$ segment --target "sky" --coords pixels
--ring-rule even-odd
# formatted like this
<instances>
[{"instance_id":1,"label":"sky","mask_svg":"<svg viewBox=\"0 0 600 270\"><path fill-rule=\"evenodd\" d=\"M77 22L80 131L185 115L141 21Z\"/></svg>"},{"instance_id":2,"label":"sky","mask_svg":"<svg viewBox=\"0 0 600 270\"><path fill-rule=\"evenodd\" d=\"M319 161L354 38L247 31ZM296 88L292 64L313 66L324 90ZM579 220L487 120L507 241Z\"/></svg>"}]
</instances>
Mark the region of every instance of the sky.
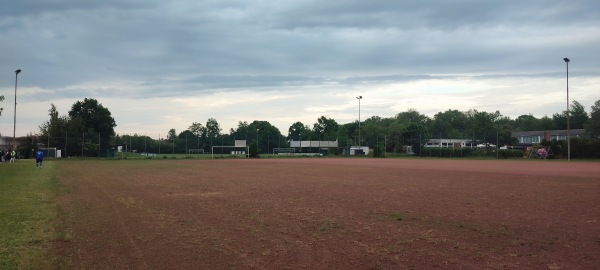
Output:
<instances>
[{"instance_id":1,"label":"sky","mask_svg":"<svg viewBox=\"0 0 600 270\"><path fill-rule=\"evenodd\" d=\"M179 134L195 122L205 124L208 118L216 118L225 134L241 121L267 120L285 134L293 123L298 121L311 126L322 115L343 124L374 116L387 117L412 109L430 117L447 110L499 112L512 118L525 114L541 117L566 110L567 66L562 58L569 57L569 99L579 101L588 111L595 101L600 100L600 0L497 1L387 0L355 1L282 0L278 1L250 0L115 0L93 1L69 0L21 0L5 2L0 9L0 94L6 98L0 105L4 110L0 119L0 135L12 137L14 125L15 82L17 78L16 136L38 133L41 124L49 119L48 112L52 103L65 116L76 101L92 97L109 109L117 124L115 131L119 134L138 134L158 138L174 128ZM23 70L16 78L15 69Z\"/></svg>"}]
</instances>

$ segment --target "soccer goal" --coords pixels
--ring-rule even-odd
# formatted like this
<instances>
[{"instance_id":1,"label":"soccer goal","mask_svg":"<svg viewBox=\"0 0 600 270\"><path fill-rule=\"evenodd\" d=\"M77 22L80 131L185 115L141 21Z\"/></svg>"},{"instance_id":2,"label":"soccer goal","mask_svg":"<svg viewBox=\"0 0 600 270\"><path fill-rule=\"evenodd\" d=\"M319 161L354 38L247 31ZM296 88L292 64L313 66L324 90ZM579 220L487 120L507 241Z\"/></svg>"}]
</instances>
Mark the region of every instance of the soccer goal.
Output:
<instances>
[{"instance_id":1,"label":"soccer goal","mask_svg":"<svg viewBox=\"0 0 600 270\"><path fill-rule=\"evenodd\" d=\"M205 154L205 153L204 149L188 149L188 154Z\"/></svg>"},{"instance_id":2,"label":"soccer goal","mask_svg":"<svg viewBox=\"0 0 600 270\"><path fill-rule=\"evenodd\" d=\"M60 158L61 156L61 150L54 147L55 148L41 148L39 149L43 151L41 152L44 152L44 156L47 157Z\"/></svg>"},{"instance_id":3,"label":"soccer goal","mask_svg":"<svg viewBox=\"0 0 600 270\"><path fill-rule=\"evenodd\" d=\"M295 153L296 149L294 148L273 148L273 154L276 155L293 155Z\"/></svg>"}]
</instances>

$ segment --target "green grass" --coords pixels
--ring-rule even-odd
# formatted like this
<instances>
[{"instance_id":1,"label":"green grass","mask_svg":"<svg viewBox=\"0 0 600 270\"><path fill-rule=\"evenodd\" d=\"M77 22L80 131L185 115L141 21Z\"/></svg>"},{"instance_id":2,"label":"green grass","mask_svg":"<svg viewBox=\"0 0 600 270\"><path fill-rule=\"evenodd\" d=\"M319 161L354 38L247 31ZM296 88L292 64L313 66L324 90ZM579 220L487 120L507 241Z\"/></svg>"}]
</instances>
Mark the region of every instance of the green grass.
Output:
<instances>
[{"instance_id":1,"label":"green grass","mask_svg":"<svg viewBox=\"0 0 600 270\"><path fill-rule=\"evenodd\" d=\"M318 231L322 232L323 233L330 232L330 231L342 229L342 225L339 223L333 220L328 220L318 225Z\"/></svg>"},{"instance_id":2,"label":"green grass","mask_svg":"<svg viewBox=\"0 0 600 270\"><path fill-rule=\"evenodd\" d=\"M53 241L65 240L64 228L58 226L61 212L57 205L56 197L61 187L54 175L54 161L45 161L43 169L37 169L33 160L20 160L13 164L5 163L0 164L0 269L49 269L64 268L64 263L56 256L50 250Z\"/></svg>"}]
</instances>

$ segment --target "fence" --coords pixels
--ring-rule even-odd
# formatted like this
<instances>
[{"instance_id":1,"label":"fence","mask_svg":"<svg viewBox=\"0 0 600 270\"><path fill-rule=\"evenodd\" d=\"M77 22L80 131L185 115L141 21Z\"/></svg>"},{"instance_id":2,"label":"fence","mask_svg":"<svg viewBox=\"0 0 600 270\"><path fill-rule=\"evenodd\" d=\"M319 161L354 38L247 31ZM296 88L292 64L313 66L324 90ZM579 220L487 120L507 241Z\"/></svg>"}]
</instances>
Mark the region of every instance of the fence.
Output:
<instances>
[{"instance_id":1,"label":"fence","mask_svg":"<svg viewBox=\"0 0 600 270\"><path fill-rule=\"evenodd\" d=\"M73 134L66 131L64 135L40 137L30 136L19 142L21 151L25 156L39 147L60 149L63 157L114 157L116 152L150 153L154 155L189 154L192 148L197 155L203 149L205 154L211 153L212 146L227 145L235 146L235 140L246 139L251 152L255 151L260 154L273 153L274 149L291 148L290 142L300 140L300 137L289 140L283 136L258 135L245 138L239 138L226 134L213 137L181 136L167 139L160 136L156 139L145 135L120 135L116 136L97 133L87 133ZM298 153L318 153L334 155L343 154L343 150L352 146L367 146L377 155L384 153L401 153L424 157L467 157L480 156L502 158L508 154L501 152L503 146L517 146L517 141L508 131L480 131L448 134L444 133L414 132L379 134L364 132L361 137L349 135L334 137L306 136L301 140L338 141L338 147L304 147L294 150ZM561 157L567 148L562 146L563 142L553 142L553 152ZM215 154L228 154L224 149L215 148Z\"/></svg>"}]
</instances>

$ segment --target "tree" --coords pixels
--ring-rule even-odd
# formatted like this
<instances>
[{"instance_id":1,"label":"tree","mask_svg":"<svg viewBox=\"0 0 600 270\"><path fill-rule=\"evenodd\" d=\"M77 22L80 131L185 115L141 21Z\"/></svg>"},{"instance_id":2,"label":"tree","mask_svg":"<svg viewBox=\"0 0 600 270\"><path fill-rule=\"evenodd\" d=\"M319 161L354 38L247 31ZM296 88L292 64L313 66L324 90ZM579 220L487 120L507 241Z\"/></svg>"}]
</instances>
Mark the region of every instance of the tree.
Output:
<instances>
[{"instance_id":1,"label":"tree","mask_svg":"<svg viewBox=\"0 0 600 270\"><path fill-rule=\"evenodd\" d=\"M575 100L573 100L569 110L569 129L583 129L587 123L589 117L585 110L584 106ZM567 111L563 111L562 113L555 113L553 116L554 129L562 130L567 129Z\"/></svg>"},{"instance_id":2,"label":"tree","mask_svg":"<svg viewBox=\"0 0 600 270\"><path fill-rule=\"evenodd\" d=\"M586 126L586 130L590 133L597 136L600 136L600 100L597 100L591 108L590 118Z\"/></svg>"},{"instance_id":3,"label":"tree","mask_svg":"<svg viewBox=\"0 0 600 270\"><path fill-rule=\"evenodd\" d=\"M566 111L562 113L554 113L552 117L553 129L559 130L563 130L567 129L566 112Z\"/></svg>"},{"instance_id":4,"label":"tree","mask_svg":"<svg viewBox=\"0 0 600 270\"><path fill-rule=\"evenodd\" d=\"M489 131L493 131L498 130L494 127L494 123L495 123L503 118L502 114L498 111L491 113L483 111L479 111L472 109L467 112L467 114L470 123L469 127L470 131L475 132L484 131L482 132Z\"/></svg>"},{"instance_id":5,"label":"tree","mask_svg":"<svg viewBox=\"0 0 600 270\"><path fill-rule=\"evenodd\" d=\"M207 120L206 127L206 132L208 137L212 138L216 138L220 133L222 129L221 129L219 124L216 119L212 118L210 118Z\"/></svg>"},{"instance_id":6,"label":"tree","mask_svg":"<svg viewBox=\"0 0 600 270\"><path fill-rule=\"evenodd\" d=\"M446 110L448 111L436 113L433 119L430 124L430 129L433 134L445 134L445 137L452 138L462 138L467 130L469 122L468 116L463 112L456 110Z\"/></svg>"},{"instance_id":7,"label":"tree","mask_svg":"<svg viewBox=\"0 0 600 270\"><path fill-rule=\"evenodd\" d=\"M584 127L587 123L589 119L589 117L586 111L585 110L584 106L574 99L572 103L572 107L570 110L570 121L569 119L571 129L583 129Z\"/></svg>"},{"instance_id":8,"label":"tree","mask_svg":"<svg viewBox=\"0 0 600 270\"><path fill-rule=\"evenodd\" d=\"M48 139L47 142L51 138L63 137L66 134L58 134L68 130L69 118L65 116L60 117L56 107L52 102L49 112L50 119L42 124L40 127L41 134ZM65 146L60 144L60 142L54 142L51 144L61 148Z\"/></svg>"},{"instance_id":9,"label":"tree","mask_svg":"<svg viewBox=\"0 0 600 270\"><path fill-rule=\"evenodd\" d=\"M158 153L158 142L154 139L148 136L135 134L133 135L119 135L117 134L115 138L115 143L124 145L125 147L122 151L134 152Z\"/></svg>"},{"instance_id":10,"label":"tree","mask_svg":"<svg viewBox=\"0 0 600 270\"><path fill-rule=\"evenodd\" d=\"M249 156L253 158L259 158L258 149L257 143L254 141L249 144Z\"/></svg>"},{"instance_id":11,"label":"tree","mask_svg":"<svg viewBox=\"0 0 600 270\"><path fill-rule=\"evenodd\" d=\"M82 125L77 127L79 132L90 133L89 135L95 136L99 136L100 144L100 148L107 148L110 144L110 138L115 135L114 128L116 124L114 119L111 115L110 111L101 104L95 99L90 98L86 98L82 101L78 101L73 104L71 109L68 114L71 121L79 122Z\"/></svg>"},{"instance_id":12,"label":"tree","mask_svg":"<svg viewBox=\"0 0 600 270\"><path fill-rule=\"evenodd\" d=\"M193 148L197 148L198 142L197 138L190 130L186 130L178 134L175 141L175 147L177 152L182 153L188 153L188 149Z\"/></svg>"},{"instance_id":13,"label":"tree","mask_svg":"<svg viewBox=\"0 0 600 270\"><path fill-rule=\"evenodd\" d=\"M298 121L294 123L289 127L288 131L288 135L287 139L290 140L301 140L301 138L309 139L310 135L310 128L306 125Z\"/></svg>"},{"instance_id":14,"label":"tree","mask_svg":"<svg viewBox=\"0 0 600 270\"><path fill-rule=\"evenodd\" d=\"M528 115L522 115L516 118L513 125L515 131L533 131L546 130L550 130L554 129L553 120L547 116L540 118L539 119L530 114Z\"/></svg>"},{"instance_id":15,"label":"tree","mask_svg":"<svg viewBox=\"0 0 600 270\"><path fill-rule=\"evenodd\" d=\"M521 115L515 119L515 125L514 127L516 131L529 131L538 130L539 122L540 120L533 116L534 115L528 114L530 115Z\"/></svg>"},{"instance_id":16,"label":"tree","mask_svg":"<svg viewBox=\"0 0 600 270\"><path fill-rule=\"evenodd\" d=\"M209 145L207 145L211 147L215 144L212 143L219 137L221 130L220 126L216 119L212 118L209 118L205 126L205 134L209 141Z\"/></svg>"},{"instance_id":17,"label":"tree","mask_svg":"<svg viewBox=\"0 0 600 270\"><path fill-rule=\"evenodd\" d=\"M409 111L399 113L395 116L396 120L404 124L404 125L408 125L412 123L419 125L426 125L428 124L430 120L427 116L420 113L416 110L417 109L412 108L408 110Z\"/></svg>"},{"instance_id":18,"label":"tree","mask_svg":"<svg viewBox=\"0 0 600 270\"><path fill-rule=\"evenodd\" d=\"M51 104L51 107L48 112L50 119L39 126L41 135L39 138L40 142L48 147L56 147L64 150L63 154L66 156L78 156L82 154L82 140L81 142L82 135L81 128L83 125L80 119L72 119L66 115L60 116L54 104ZM97 135L93 137L97 138Z\"/></svg>"},{"instance_id":19,"label":"tree","mask_svg":"<svg viewBox=\"0 0 600 270\"><path fill-rule=\"evenodd\" d=\"M544 116L540 119L540 121L539 126L537 130L549 130L553 129L554 125L553 124L552 118L551 118L546 115Z\"/></svg>"},{"instance_id":20,"label":"tree","mask_svg":"<svg viewBox=\"0 0 600 270\"><path fill-rule=\"evenodd\" d=\"M357 145L358 135L358 121L352 121L354 122L347 123L339 126L338 131L339 138L338 139L339 147L346 147L350 146Z\"/></svg>"},{"instance_id":21,"label":"tree","mask_svg":"<svg viewBox=\"0 0 600 270\"><path fill-rule=\"evenodd\" d=\"M188 129L193 135L197 137L201 137L206 133L206 129L202 124L197 122L193 122Z\"/></svg>"},{"instance_id":22,"label":"tree","mask_svg":"<svg viewBox=\"0 0 600 270\"><path fill-rule=\"evenodd\" d=\"M401 124L395 121L393 121L388 127L386 132L387 138L387 147L386 151L394 152L398 152L403 150L403 143L404 143L402 135L402 128Z\"/></svg>"},{"instance_id":23,"label":"tree","mask_svg":"<svg viewBox=\"0 0 600 270\"><path fill-rule=\"evenodd\" d=\"M313 131L318 134L323 138L329 138L330 141L333 137L334 139L337 132L339 124L333 119L331 118L326 118L325 116L321 116L321 117L317 119L317 122L313 124Z\"/></svg>"},{"instance_id":24,"label":"tree","mask_svg":"<svg viewBox=\"0 0 600 270\"><path fill-rule=\"evenodd\" d=\"M231 136L236 140L242 140L240 139L248 140L248 137L249 125L247 121L238 121L238 125L236 129L232 129L232 132L230 132Z\"/></svg>"},{"instance_id":25,"label":"tree","mask_svg":"<svg viewBox=\"0 0 600 270\"><path fill-rule=\"evenodd\" d=\"M279 140L283 137L279 129L272 125L267 121L259 121L255 120L247 126L250 132L248 140L258 142L254 147L258 147L258 151L261 153L270 153L274 147L279 147Z\"/></svg>"},{"instance_id":26,"label":"tree","mask_svg":"<svg viewBox=\"0 0 600 270\"><path fill-rule=\"evenodd\" d=\"M390 126L397 130L389 131L393 134L392 139L396 141L391 144L395 144L397 148L406 145L412 146L414 152L420 155L421 146L426 139L429 136L427 127L430 125L431 119L420 113L415 109L409 109L408 111L399 113L395 116L395 124Z\"/></svg>"},{"instance_id":27,"label":"tree","mask_svg":"<svg viewBox=\"0 0 600 270\"><path fill-rule=\"evenodd\" d=\"M177 134L175 129L170 129L167 134L167 140L172 141L176 139L177 138Z\"/></svg>"},{"instance_id":28,"label":"tree","mask_svg":"<svg viewBox=\"0 0 600 270\"><path fill-rule=\"evenodd\" d=\"M421 156L421 150L422 146L426 140L427 134L426 130L424 125L421 125L417 123L410 123L408 126L404 127L401 135L404 139L404 145L408 145L412 146L414 152Z\"/></svg>"},{"instance_id":29,"label":"tree","mask_svg":"<svg viewBox=\"0 0 600 270\"><path fill-rule=\"evenodd\" d=\"M361 137L360 139L362 143L366 142L370 146L374 147L375 151L379 151L379 154L383 153L384 149L383 149L385 134L385 126L383 118L376 116L372 116L363 122L361 128Z\"/></svg>"}]
</instances>

